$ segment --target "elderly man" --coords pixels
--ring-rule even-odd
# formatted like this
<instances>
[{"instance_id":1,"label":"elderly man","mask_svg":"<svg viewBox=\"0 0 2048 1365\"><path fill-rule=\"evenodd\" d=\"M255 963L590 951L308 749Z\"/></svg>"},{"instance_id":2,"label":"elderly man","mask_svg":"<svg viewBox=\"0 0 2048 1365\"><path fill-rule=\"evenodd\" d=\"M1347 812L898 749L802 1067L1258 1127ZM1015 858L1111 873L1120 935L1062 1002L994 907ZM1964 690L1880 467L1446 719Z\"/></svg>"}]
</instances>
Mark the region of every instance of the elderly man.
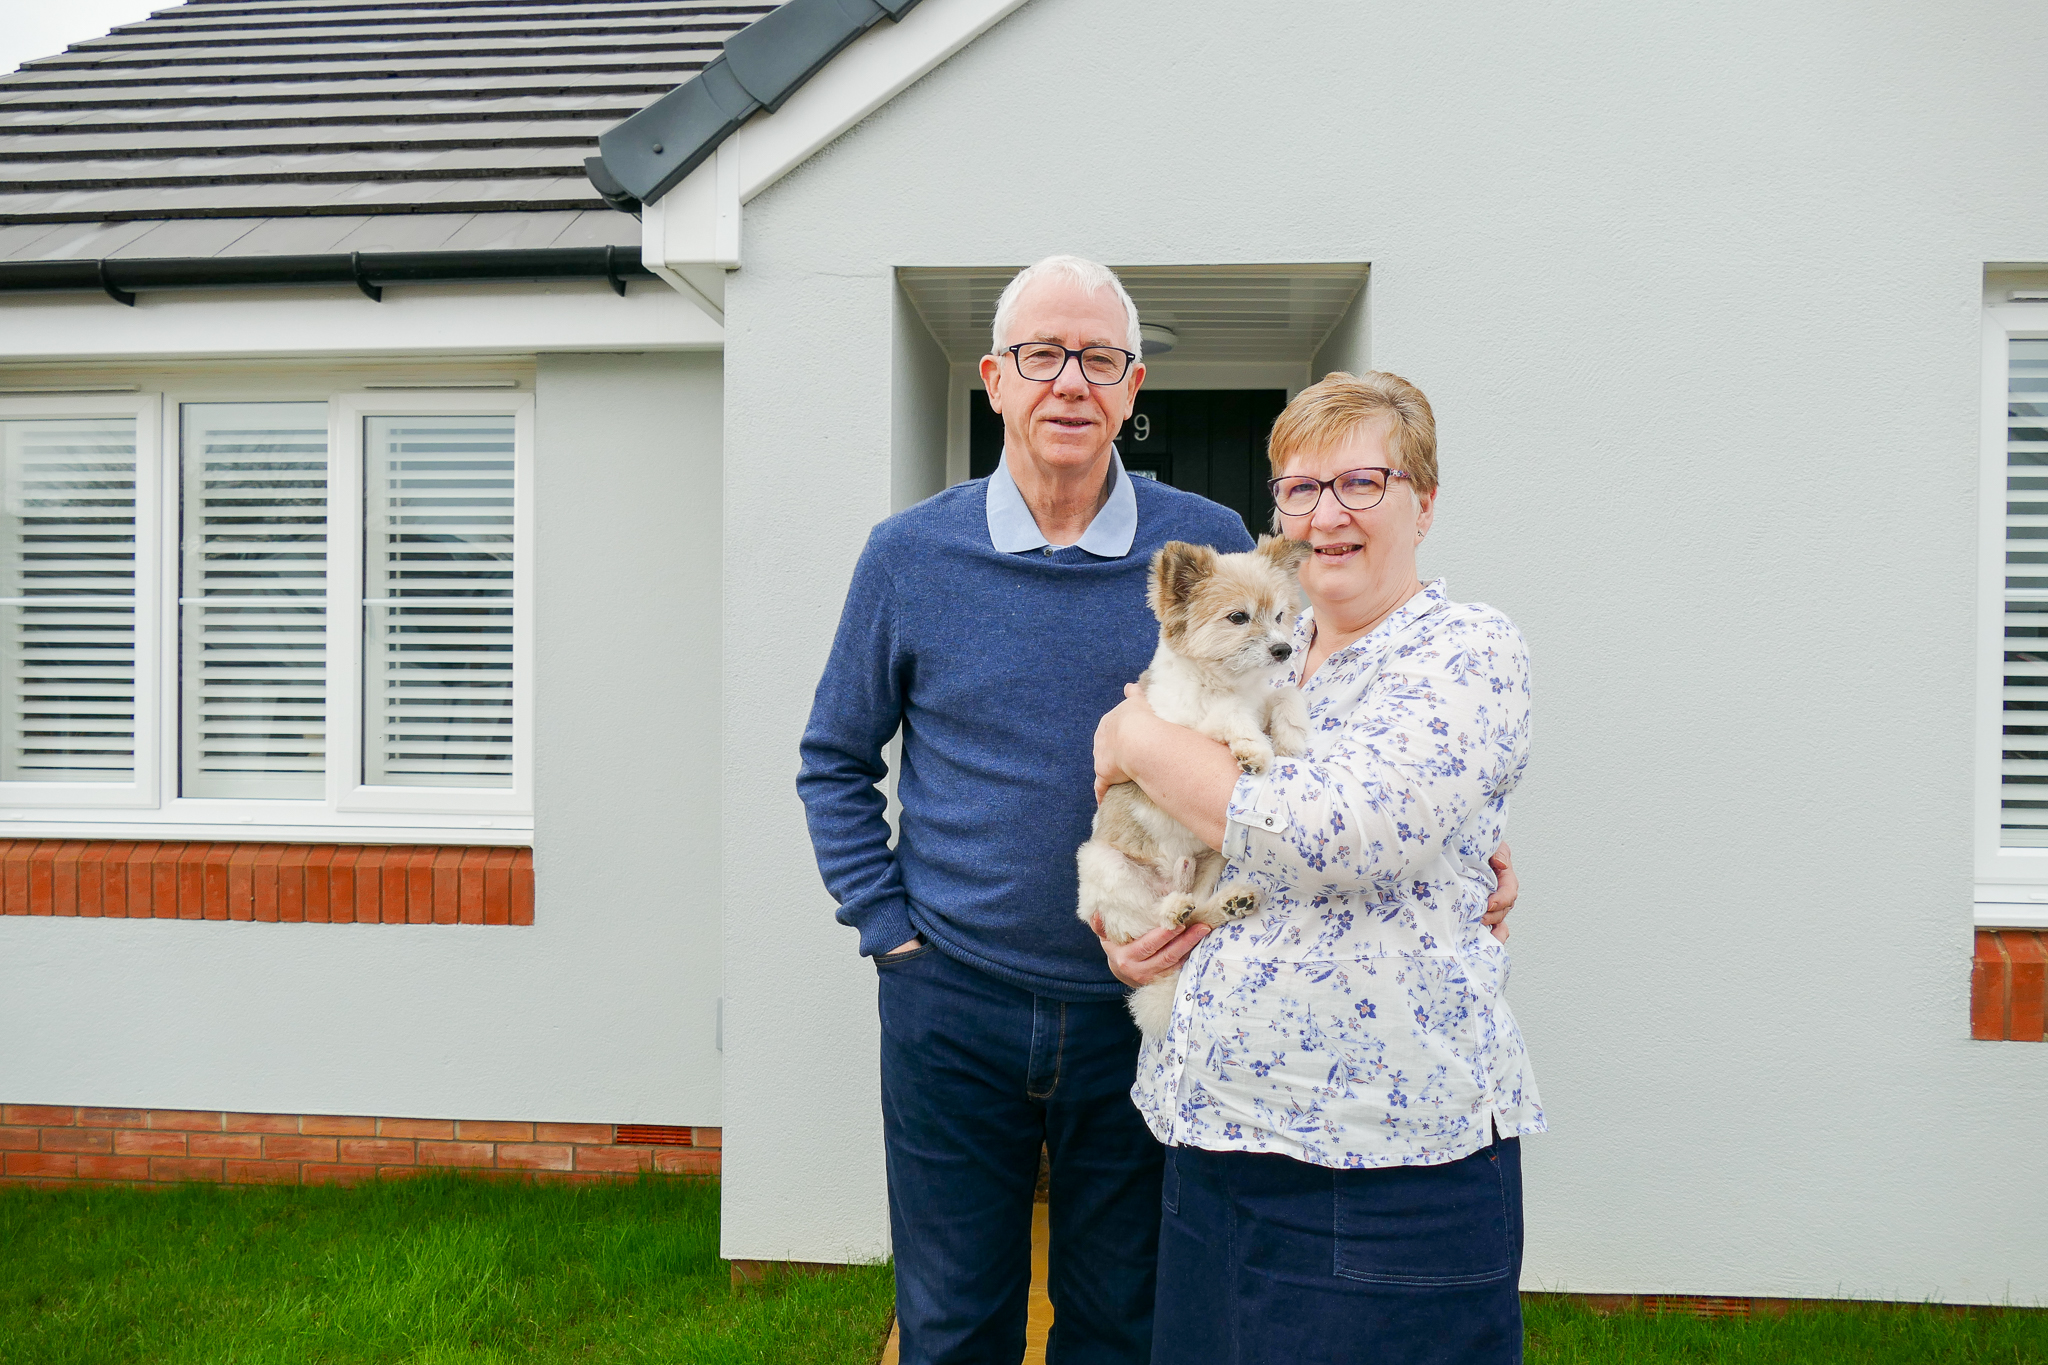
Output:
<instances>
[{"instance_id":1,"label":"elderly man","mask_svg":"<svg viewBox=\"0 0 2048 1365\"><path fill-rule=\"evenodd\" d=\"M981 375L1006 437L1001 465L990 478L958 485L876 526L858 563L805 735L799 784L822 877L878 970L885 1141L903 1365L1019 1361L1024 1347L1032 1199L1041 1144L1050 1162L1052 1363L1149 1361L1162 1156L1129 1098L1140 1038L1123 1004L1125 989L1178 963L1207 929L1162 930L1116 950L1113 976L1102 945L1076 917L1075 851L1091 830L1094 728L1148 663L1157 635L1144 595L1149 560L1169 540L1248 550L1251 540L1237 515L1203 498L1125 474L1113 444L1144 379L1137 310L1113 273L1094 263L1062 255L1023 270L1002 294ZM900 828L893 847L885 814L883 749L901 729Z\"/></svg>"}]
</instances>

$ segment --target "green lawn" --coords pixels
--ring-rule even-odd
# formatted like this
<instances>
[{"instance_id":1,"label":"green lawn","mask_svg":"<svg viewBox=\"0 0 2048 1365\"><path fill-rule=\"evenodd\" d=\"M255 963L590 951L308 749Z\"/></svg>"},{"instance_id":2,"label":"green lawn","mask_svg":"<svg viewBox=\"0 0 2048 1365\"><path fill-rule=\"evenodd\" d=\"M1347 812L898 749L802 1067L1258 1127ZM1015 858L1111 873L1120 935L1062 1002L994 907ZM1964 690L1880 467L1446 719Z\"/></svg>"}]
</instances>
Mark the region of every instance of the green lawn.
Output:
<instances>
[{"instance_id":1,"label":"green lawn","mask_svg":"<svg viewBox=\"0 0 2048 1365\"><path fill-rule=\"evenodd\" d=\"M2048 1361L2048 1313L1958 1314L1934 1308L1879 1306L1799 1312L1741 1320L1699 1320L1688 1317L1627 1312L1602 1317L1579 1305L1550 1299L1525 1299L1525 1336L1527 1365L1838 1365L2026 1365Z\"/></svg>"},{"instance_id":2,"label":"green lawn","mask_svg":"<svg viewBox=\"0 0 2048 1365\"><path fill-rule=\"evenodd\" d=\"M440 1177L353 1188L0 1189L0 1361L8 1365L402 1363L406 1365L541 1365L549 1362L872 1365L887 1329L893 1287L885 1265L735 1293L719 1258L717 1185L671 1178L608 1185L530 1186Z\"/></svg>"},{"instance_id":3,"label":"green lawn","mask_svg":"<svg viewBox=\"0 0 2048 1365\"><path fill-rule=\"evenodd\" d=\"M653 1178L637 1183L561 1188L438 1177L357 1188L0 1189L0 1365L259 1365L384 1365L607 1365L616 1362L872 1365L888 1323L892 1282L884 1265L733 1294L717 1249L717 1186L708 1182ZM2048 1313L1958 1315L1934 1309L1868 1308L1726 1322L1626 1313L1603 1318L1568 1301L1528 1300L1528 1365L1838 1365L2048 1365Z\"/></svg>"}]
</instances>

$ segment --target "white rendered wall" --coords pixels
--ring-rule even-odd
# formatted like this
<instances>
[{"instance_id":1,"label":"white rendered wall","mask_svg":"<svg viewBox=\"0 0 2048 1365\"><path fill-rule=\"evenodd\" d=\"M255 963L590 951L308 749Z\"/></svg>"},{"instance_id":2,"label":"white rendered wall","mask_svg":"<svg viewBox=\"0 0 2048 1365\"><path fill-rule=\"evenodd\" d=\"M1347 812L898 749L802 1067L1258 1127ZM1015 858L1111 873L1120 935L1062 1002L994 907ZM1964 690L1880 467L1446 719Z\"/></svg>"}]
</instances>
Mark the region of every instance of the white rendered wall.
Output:
<instances>
[{"instance_id":1,"label":"white rendered wall","mask_svg":"<svg viewBox=\"0 0 2048 1365\"><path fill-rule=\"evenodd\" d=\"M1367 280L1314 356L1309 367L1309 382L1320 381L1328 372L1339 371L1356 374L1371 369L1371 280Z\"/></svg>"},{"instance_id":2,"label":"white rendered wall","mask_svg":"<svg viewBox=\"0 0 2048 1365\"><path fill-rule=\"evenodd\" d=\"M0 917L0 1097L18 1103L715 1125L721 1120L714 1018L718 985L716 790L708 784L717 768L720 367L716 354L540 357L537 387L537 580L537 907L532 927L341 925Z\"/></svg>"},{"instance_id":3,"label":"white rendered wall","mask_svg":"<svg viewBox=\"0 0 2048 1365\"><path fill-rule=\"evenodd\" d=\"M892 363L892 509L903 509L947 487L949 363L899 284L893 292L891 317L894 353Z\"/></svg>"},{"instance_id":4,"label":"white rendered wall","mask_svg":"<svg viewBox=\"0 0 2048 1365\"><path fill-rule=\"evenodd\" d=\"M814 874L792 785L797 738L865 530L890 509L892 267L1022 260L1061 250L1118 262L1370 261L1372 362L1420 382L1440 418L1445 495L1424 568L1515 616L1535 653L1537 750L1511 830L1528 891L1516 917L1514 993L1555 1131L1527 1143L1530 1288L2034 1301L2048 1298L2048 1185L2025 1177L2048 1121L2048 1046L1967 1040L1980 274L1985 260L2048 260L2048 112L2037 77L2048 15L2030 4L1421 6L1335 0L1258 11L1216 0L1118 4L1036 0L746 208L746 262L728 290L728 490L801 464L837 492L805 506L800 549L773 532L727 542L726 718L727 1255L824 1259L884 1251L871 974ZM1017 109L1123 110L1132 126L1108 147L1002 132Z\"/></svg>"},{"instance_id":5,"label":"white rendered wall","mask_svg":"<svg viewBox=\"0 0 2048 1365\"><path fill-rule=\"evenodd\" d=\"M556 1019L566 1047L597 1049L591 1063L619 1105L674 1115L647 1121L712 1125L719 1123L718 1002L720 975L718 792L721 667L721 359L715 351L635 355L541 355L538 366L538 730L536 752L536 929L552 918L574 976L555 992L581 1000L579 1013Z\"/></svg>"}]
</instances>

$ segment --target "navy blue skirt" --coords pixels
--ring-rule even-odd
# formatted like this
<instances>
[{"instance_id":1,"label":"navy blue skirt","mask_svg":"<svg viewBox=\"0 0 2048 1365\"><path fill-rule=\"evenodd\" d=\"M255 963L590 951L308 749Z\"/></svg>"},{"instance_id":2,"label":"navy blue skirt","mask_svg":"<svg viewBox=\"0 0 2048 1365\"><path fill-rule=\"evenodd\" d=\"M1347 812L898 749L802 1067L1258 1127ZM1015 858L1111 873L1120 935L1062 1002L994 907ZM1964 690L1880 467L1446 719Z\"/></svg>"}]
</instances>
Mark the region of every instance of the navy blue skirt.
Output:
<instances>
[{"instance_id":1,"label":"navy blue skirt","mask_svg":"<svg viewBox=\"0 0 2048 1365\"><path fill-rule=\"evenodd\" d=\"M1441 1165L1338 1170L1271 1155L1171 1147L1165 1163L1152 1360L1158 1365L1297 1365L1383 1363L1387 1365L1510 1365L1523 1360L1519 1284L1523 1243L1519 1142L1508 1138L1464 1159Z\"/></svg>"}]
</instances>

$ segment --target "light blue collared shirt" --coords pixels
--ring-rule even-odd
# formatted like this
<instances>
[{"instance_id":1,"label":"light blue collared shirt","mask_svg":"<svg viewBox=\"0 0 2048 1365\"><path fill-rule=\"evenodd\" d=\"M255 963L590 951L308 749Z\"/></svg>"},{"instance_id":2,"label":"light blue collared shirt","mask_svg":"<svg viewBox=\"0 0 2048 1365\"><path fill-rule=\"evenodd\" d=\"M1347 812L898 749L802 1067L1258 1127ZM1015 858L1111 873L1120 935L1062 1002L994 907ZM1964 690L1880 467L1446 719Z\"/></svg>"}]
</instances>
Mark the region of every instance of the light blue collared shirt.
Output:
<instances>
[{"instance_id":1,"label":"light blue collared shirt","mask_svg":"<svg viewBox=\"0 0 2048 1365\"><path fill-rule=\"evenodd\" d=\"M987 482L986 513L988 533L995 549L1003 553L1016 553L1049 546L1008 469L1006 454ZM1114 446L1112 450L1113 487L1107 502L1097 513L1075 545L1101 558L1121 558L1129 553L1134 542L1138 521L1137 498L1131 481Z\"/></svg>"}]
</instances>

